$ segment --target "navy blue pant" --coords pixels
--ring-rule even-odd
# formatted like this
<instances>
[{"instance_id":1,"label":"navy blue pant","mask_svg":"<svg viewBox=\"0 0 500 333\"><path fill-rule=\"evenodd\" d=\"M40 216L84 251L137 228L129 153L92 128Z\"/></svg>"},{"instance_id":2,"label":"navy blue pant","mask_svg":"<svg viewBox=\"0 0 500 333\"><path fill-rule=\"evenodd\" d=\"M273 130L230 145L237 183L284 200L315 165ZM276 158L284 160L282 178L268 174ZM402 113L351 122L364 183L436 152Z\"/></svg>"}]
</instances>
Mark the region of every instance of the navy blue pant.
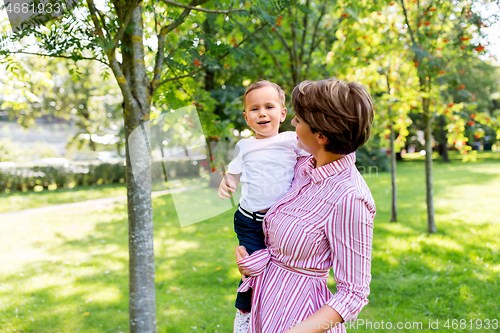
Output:
<instances>
[{"instance_id":1,"label":"navy blue pant","mask_svg":"<svg viewBox=\"0 0 500 333\"><path fill-rule=\"evenodd\" d=\"M239 245L244 245L249 255L258 250L265 248L264 236L262 226L262 221L265 213L257 213L249 212L240 208L234 213L234 229L237 235L239 241ZM251 306L252 288L246 292L238 292L236 298L235 307L242 310L249 311L251 310ZM239 285L242 285L241 279ZM243 210L243 213L239 211Z\"/></svg>"}]
</instances>

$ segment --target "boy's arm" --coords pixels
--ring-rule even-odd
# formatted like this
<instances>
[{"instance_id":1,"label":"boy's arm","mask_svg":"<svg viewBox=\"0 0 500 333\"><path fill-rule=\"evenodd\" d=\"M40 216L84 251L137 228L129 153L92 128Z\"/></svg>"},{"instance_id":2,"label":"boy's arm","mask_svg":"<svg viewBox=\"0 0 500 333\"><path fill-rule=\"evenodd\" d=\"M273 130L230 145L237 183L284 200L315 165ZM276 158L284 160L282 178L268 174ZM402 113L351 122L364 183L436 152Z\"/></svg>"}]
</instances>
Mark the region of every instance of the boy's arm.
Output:
<instances>
[{"instance_id":1,"label":"boy's arm","mask_svg":"<svg viewBox=\"0 0 500 333\"><path fill-rule=\"evenodd\" d=\"M224 200L226 196L228 198L232 197L230 193L235 193L237 187L240 181L241 173L237 174L235 174L227 173L223 179L222 180L219 187L218 194L220 198Z\"/></svg>"}]
</instances>

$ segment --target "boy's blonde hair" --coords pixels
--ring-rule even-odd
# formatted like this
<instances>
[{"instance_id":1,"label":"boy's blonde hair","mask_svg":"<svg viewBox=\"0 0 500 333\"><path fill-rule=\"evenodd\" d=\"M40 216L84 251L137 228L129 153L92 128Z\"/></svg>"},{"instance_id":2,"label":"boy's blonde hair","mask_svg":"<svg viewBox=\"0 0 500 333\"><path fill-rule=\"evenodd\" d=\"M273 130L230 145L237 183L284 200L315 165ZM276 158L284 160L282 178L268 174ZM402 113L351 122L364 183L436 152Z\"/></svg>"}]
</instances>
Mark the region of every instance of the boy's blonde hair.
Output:
<instances>
[{"instance_id":1,"label":"boy's blonde hair","mask_svg":"<svg viewBox=\"0 0 500 333\"><path fill-rule=\"evenodd\" d=\"M246 108L246 97L248 93L254 90L268 86L275 88L277 90L283 109L285 106L285 94L281 87L275 83L265 80L261 80L263 81L259 81L252 84L247 88L245 93L243 97L243 101Z\"/></svg>"},{"instance_id":2,"label":"boy's blonde hair","mask_svg":"<svg viewBox=\"0 0 500 333\"><path fill-rule=\"evenodd\" d=\"M292 93L292 103L296 115L310 126L313 133L319 132L328 138L328 142L325 146L325 150L338 154L348 154L358 149L369 139L374 116L372 99L366 88L359 84L354 82L347 83L334 78L318 81L303 81L296 86Z\"/></svg>"}]
</instances>

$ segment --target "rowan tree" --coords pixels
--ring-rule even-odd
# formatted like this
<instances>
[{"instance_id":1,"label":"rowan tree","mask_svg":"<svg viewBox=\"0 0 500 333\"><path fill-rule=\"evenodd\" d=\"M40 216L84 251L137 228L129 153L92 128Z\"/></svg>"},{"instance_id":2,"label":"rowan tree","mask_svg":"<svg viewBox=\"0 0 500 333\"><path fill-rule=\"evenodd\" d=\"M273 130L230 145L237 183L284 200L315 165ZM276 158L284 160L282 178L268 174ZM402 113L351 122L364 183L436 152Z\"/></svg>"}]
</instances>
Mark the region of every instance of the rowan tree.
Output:
<instances>
[{"instance_id":1,"label":"rowan tree","mask_svg":"<svg viewBox=\"0 0 500 333\"><path fill-rule=\"evenodd\" d=\"M194 94L185 87L194 87L195 82L189 80L184 86L170 84L218 66L218 61L237 52L238 47L274 19L271 12L281 10L280 4L269 1L261 1L253 5L249 2L193 0L186 4L168 0L157 2L137 0L113 0L96 3L92 0L85 3L77 3L63 15L55 18L40 17L36 25L25 24L20 32L15 32L7 37L2 35L2 41L9 40L13 43L8 48L4 42L0 54L4 60L12 64L15 60L12 55L18 53L71 59L75 62L84 59L98 61L110 69L123 97L123 116L125 125L126 151L126 171L129 235L129 267L130 291L129 304L131 332L157 332L154 275L153 228L151 194L151 171L148 167L139 175L134 176L131 164L131 155L136 157L135 163L148 164L151 157L147 149L132 148L128 139L132 131L150 120L152 103L156 97L159 104L164 100L167 109L177 105L168 105L167 94L178 94L180 100L188 94ZM210 14L217 14L217 20L227 21L231 15L241 15L243 24L253 27L240 39L229 45L224 38L224 24L219 24L220 35L215 34L203 42L198 35L200 25ZM206 117L207 131L215 131L210 124L218 125L208 120L213 110L205 110L201 115ZM36 50L23 43L24 38L30 36L36 40ZM203 101L207 95L197 88L194 95ZM254 25L245 22L258 18L260 24Z\"/></svg>"},{"instance_id":2,"label":"rowan tree","mask_svg":"<svg viewBox=\"0 0 500 333\"><path fill-rule=\"evenodd\" d=\"M479 47L470 40L481 38L481 29L483 25L483 20L478 10L471 5L475 2L471 0L449 1L432 0L428 1L414 0L400 0L399 9L405 23L400 29L401 37L405 39L416 69L419 81L419 91L420 109L422 117L422 126L424 130L425 146L427 221L427 229L429 233L437 232L434 216L433 182L432 163L432 124L436 116L445 111L450 99L444 92L450 86L457 90L467 89L464 83L446 80L445 74L457 65L463 54L474 48ZM452 120L459 123L455 125L456 132L461 133L460 118L456 115ZM466 145L459 145L464 151L471 148Z\"/></svg>"}]
</instances>

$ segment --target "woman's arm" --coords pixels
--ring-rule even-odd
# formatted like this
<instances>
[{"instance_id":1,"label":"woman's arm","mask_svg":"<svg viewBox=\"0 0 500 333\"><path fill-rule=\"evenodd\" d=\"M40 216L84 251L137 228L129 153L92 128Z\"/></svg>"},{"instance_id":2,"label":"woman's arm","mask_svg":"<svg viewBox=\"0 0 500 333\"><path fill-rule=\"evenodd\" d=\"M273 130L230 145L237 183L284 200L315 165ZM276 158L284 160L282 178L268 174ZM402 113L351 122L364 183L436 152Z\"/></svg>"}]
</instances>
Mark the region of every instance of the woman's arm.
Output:
<instances>
[{"instance_id":1,"label":"woman's arm","mask_svg":"<svg viewBox=\"0 0 500 333\"><path fill-rule=\"evenodd\" d=\"M370 292L371 272L371 260L373 233L373 221L375 213L371 198L356 193L343 197L335 207L333 217L326 223L325 232L329 240L333 258L333 269L337 292L325 303L337 311L346 322L354 321L364 306L369 302L367 298Z\"/></svg>"},{"instance_id":2,"label":"woman's arm","mask_svg":"<svg viewBox=\"0 0 500 333\"><path fill-rule=\"evenodd\" d=\"M285 332L286 333L321 333L325 332L329 330L335 326L343 322L342 318L333 308L328 305L325 305L319 309L312 315L305 320Z\"/></svg>"}]
</instances>

